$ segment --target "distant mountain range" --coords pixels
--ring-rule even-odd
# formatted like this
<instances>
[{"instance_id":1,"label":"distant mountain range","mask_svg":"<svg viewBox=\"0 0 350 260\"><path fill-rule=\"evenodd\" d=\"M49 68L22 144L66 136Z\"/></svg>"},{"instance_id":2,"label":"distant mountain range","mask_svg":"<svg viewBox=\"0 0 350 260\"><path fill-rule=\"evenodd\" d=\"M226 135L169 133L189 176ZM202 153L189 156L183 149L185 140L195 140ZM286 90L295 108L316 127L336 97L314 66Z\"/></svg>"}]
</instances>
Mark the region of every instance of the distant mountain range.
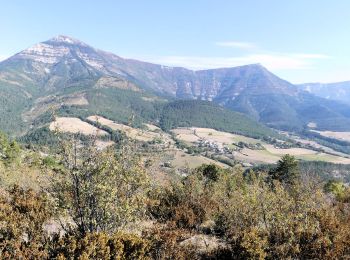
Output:
<instances>
[{"instance_id":1,"label":"distant mountain range","mask_svg":"<svg viewBox=\"0 0 350 260\"><path fill-rule=\"evenodd\" d=\"M310 93L314 94L314 95L328 99L337 100L345 103L350 104L350 81L344 81L346 82L328 83L310 83L302 84L298 85L299 88Z\"/></svg>"},{"instance_id":2,"label":"distant mountain range","mask_svg":"<svg viewBox=\"0 0 350 260\"><path fill-rule=\"evenodd\" d=\"M136 120L158 120L157 111L153 109L155 105L178 99L203 100L210 101L228 109L246 114L251 118L274 128L299 131L306 127L311 121L318 129L339 130L350 130L350 105L328 99L328 96L317 94L316 87L296 86L276 76L260 65L256 64L237 67L195 71L183 68L158 65L131 59L125 59L111 53L96 49L78 40L65 36L58 36L46 41L35 45L19 53L0 63L0 128L11 131L25 132L30 126L35 127L47 121L49 112L56 109L60 113L84 115L90 112L101 113L122 121L127 121L131 114L136 115Z\"/></svg>"}]
</instances>

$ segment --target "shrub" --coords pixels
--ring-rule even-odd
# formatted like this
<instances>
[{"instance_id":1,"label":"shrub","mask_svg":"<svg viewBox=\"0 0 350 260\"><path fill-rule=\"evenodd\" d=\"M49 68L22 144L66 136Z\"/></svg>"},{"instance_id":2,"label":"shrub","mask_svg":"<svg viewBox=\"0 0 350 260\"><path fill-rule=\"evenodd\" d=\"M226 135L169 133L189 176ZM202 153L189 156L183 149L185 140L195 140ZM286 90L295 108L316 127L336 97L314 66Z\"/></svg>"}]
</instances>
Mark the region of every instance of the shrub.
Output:
<instances>
[{"instance_id":1,"label":"shrub","mask_svg":"<svg viewBox=\"0 0 350 260\"><path fill-rule=\"evenodd\" d=\"M143 216L145 209L146 192L148 188L148 176L139 162L123 156L117 157L112 149L100 150L93 145L83 145L75 138L72 142L63 142L60 157L60 162L64 167L57 169L49 190L51 194L57 201L57 205L60 210L59 214L66 214L71 217L79 233L83 235L88 232L95 232L99 231L112 232Z\"/></svg>"},{"instance_id":2,"label":"shrub","mask_svg":"<svg viewBox=\"0 0 350 260\"><path fill-rule=\"evenodd\" d=\"M56 235L51 244L50 258L65 259L142 259L146 259L150 245L148 241L139 237L137 235L118 232L109 236L107 233L97 233L87 233L82 237L78 237L73 234L67 234L61 238Z\"/></svg>"},{"instance_id":3,"label":"shrub","mask_svg":"<svg viewBox=\"0 0 350 260\"><path fill-rule=\"evenodd\" d=\"M48 237L42 226L52 217L51 203L50 205L46 195L42 193L37 193L32 190L25 190L17 186L16 186L3 193L0 196L0 219L1 223L0 230L0 258L5 259L42 259L48 256L47 248Z\"/></svg>"}]
</instances>

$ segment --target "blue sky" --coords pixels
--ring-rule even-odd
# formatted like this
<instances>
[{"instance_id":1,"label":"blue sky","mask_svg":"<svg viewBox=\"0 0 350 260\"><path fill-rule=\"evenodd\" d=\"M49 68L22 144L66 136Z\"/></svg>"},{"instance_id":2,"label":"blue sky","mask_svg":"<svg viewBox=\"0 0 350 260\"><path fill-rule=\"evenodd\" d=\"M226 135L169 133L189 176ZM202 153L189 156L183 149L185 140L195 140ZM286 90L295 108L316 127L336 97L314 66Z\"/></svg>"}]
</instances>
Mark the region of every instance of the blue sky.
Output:
<instances>
[{"instance_id":1,"label":"blue sky","mask_svg":"<svg viewBox=\"0 0 350 260\"><path fill-rule=\"evenodd\" d=\"M3 0L0 4L0 59L4 59L38 42L46 40L60 34L72 36L100 49L110 51L123 57L140 59L162 64L180 66L196 69L237 66L252 63L260 63L281 77L294 83L307 82L325 82L350 80L350 0L295 0L291 1L271 0L172 0L129 0L125 1L109 0L69 0L51 1Z\"/></svg>"}]
</instances>

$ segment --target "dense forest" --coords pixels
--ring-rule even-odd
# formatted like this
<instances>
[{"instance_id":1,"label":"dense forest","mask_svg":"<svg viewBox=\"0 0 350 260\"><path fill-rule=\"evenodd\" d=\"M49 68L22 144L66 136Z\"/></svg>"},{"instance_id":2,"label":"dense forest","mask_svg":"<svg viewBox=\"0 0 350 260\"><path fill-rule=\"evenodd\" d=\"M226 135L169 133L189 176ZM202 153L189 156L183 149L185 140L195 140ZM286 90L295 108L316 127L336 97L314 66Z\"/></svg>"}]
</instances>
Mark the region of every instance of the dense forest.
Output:
<instances>
[{"instance_id":1,"label":"dense forest","mask_svg":"<svg viewBox=\"0 0 350 260\"><path fill-rule=\"evenodd\" d=\"M350 188L338 179L325 181L301 171L300 163L293 157L286 154L273 168L245 171L239 167L224 169L214 165L203 165L189 172L184 176L174 176L166 181L160 182L148 171L147 166L128 144L121 147L112 147L103 150L97 149L92 138L83 142L74 136L67 135L58 137L56 154L45 154L22 148L14 141L0 134L0 220L0 259L342 259L350 257Z\"/></svg>"},{"instance_id":2,"label":"dense forest","mask_svg":"<svg viewBox=\"0 0 350 260\"><path fill-rule=\"evenodd\" d=\"M163 112L160 115L160 125L162 129L167 130L179 127L189 127L193 126L209 128L213 128L217 130L240 134L256 138L269 137L275 137L279 135L269 128L262 125L242 114L228 110L207 101L199 101L181 100L165 104L159 109Z\"/></svg>"}]
</instances>

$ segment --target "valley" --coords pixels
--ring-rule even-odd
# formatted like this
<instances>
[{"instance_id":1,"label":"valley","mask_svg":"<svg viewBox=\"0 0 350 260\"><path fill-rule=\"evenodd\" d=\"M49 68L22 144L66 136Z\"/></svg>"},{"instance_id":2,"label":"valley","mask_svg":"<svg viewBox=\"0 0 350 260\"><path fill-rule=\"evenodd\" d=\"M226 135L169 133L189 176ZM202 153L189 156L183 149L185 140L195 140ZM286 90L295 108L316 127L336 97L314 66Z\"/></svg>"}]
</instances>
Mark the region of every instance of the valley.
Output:
<instances>
[{"instance_id":1,"label":"valley","mask_svg":"<svg viewBox=\"0 0 350 260\"><path fill-rule=\"evenodd\" d=\"M197 147L208 147L210 150L215 151L219 154L224 154L243 163L251 163L255 164L268 163L276 163L283 155L288 154L292 155L301 160L312 161L324 161L328 162L350 164L350 158L346 158L341 156L337 156L322 152L318 152L311 149L301 148L281 148L284 142L282 141L278 144L273 145L266 142L265 141L219 131L212 129L198 128L192 127L194 128L182 128L173 130L177 138L188 143L190 145L194 145Z\"/></svg>"},{"instance_id":2,"label":"valley","mask_svg":"<svg viewBox=\"0 0 350 260\"><path fill-rule=\"evenodd\" d=\"M289 154L302 161L316 161L327 162L337 164L350 164L350 158L346 154L338 153L332 149L320 151L321 146L316 143L310 144L305 139L301 139L295 136L293 140L280 140L258 139L238 134L234 134L209 128L191 127L179 127L166 132L154 124L144 124L139 128L132 127L127 125L110 120L101 116L93 115L88 117L83 121L77 118L67 117L58 117L55 121L50 124L50 129L71 133L78 133L89 136L99 136L104 138L98 141L96 145L102 149L116 143L108 139L109 134L102 128L105 127L123 133L131 140L136 141L139 145L137 146L144 159L152 161L154 171L158 172L169 173L172 169L181 174L187 169L193 169L203 164L214 164L225 168L240 165L245 168L266 164L274 164L285 155Z\"/></svg>"}]
</instances>

